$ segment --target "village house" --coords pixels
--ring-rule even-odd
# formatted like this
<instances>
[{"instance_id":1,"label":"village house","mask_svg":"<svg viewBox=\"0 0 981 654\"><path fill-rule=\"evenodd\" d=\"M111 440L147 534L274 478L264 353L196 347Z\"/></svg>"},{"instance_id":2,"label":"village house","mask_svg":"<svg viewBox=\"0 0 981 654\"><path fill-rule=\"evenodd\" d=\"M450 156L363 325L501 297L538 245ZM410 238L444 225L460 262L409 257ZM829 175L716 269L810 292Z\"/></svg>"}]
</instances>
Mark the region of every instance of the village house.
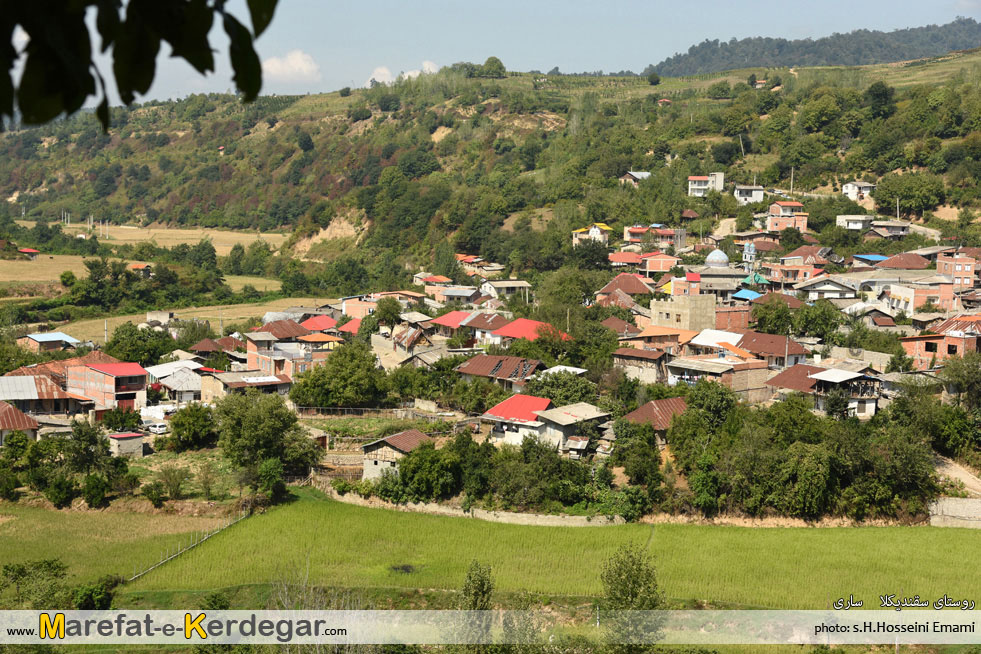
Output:
<instances>
[{"instance_id":1,"label":"village house","mask_svg":"<svg viewBox=\"0 0 981 654\"><path fill-rule=\"evenodd\" d=\"M694 197L704 197L712 190L722 193L724 186L724 173L720 172L714 172L704 176L688 176L688 195Z\"/></svg>"},{"instance_id":2,"label":"village house","mask_svg":"<svg viewBox=\"0 0 981 654\"><path fill-rule=\"evenodd\" d=\"M866 198L875 190L876 186L875 184L859 180L855 180L842 185L841 193L851 200L857 202Z\"/></svg>"},{"instance_id":3,"label":"village house","mask_svg":"<svg viewBox=\"0 0 981 654\"><path fill-rule=\"evenodd\" d=\"M614 230L604 223L592 223L591 225L578 229L572 231L572 243L574 247L587 240L598 242L605 246L608 245L610 233Z\"/></svg>"},{"instance_id":4,"label":"village house","mask_svg":"<svg viewBox=\"0 0 981 654\"><path fill-rule=\"evenodd\" d=\"M743 356L723 352L718 354L675 358L667 363L668 384L673 386L681 383L693 385L702 379L719 383L731 389L741 400L752 403L764 401L769 393L765 386L768 375L768 367L766 361L756 359L748 355Z\"/></svg>"},{"instance_id":5,"label":"village house","mask_svg":"<svg viewBox=\"0 0 981 654\"><path fill-rule=\"evenodd\" d=\"M649 278L657 274L667 272L681 263L681 258L659 251L657 252L640 255L640 272L645 276Z\"/></svg>"},{"instance_id":6,"label":"village house","mask_svg":"<svg viewBox=\"0 0 981 654\"><path fill-rule=\"evenodd\" d=\"M291 379L301 373L323 364L335 344L332 339L328 342L306 342L295 340L282 341L267 331L258 331L245 334L246 342L247 366L250 371L258 371L263 375L283 375ZM327 335L314 336L317 341L327 337ZM310 333L299 335L309 337Z\"/></svg>"},{"instance_id":7,"label":"village house","mask_svg":"<svg viewBox=\"0 0 981 654\"><path fill-rule=\"evenodd\" d=\"M777 201L770 205L767 216L767 221L766 228L768 232L780 232L791 227L795 228L802 233L807 230L808 214L802 212L803 204L796 201Z\"/></svg>"},{"instance_id":8,"label":"village house","mask_svg":"<svg viewBox=\"0 0 981 654\"><path fill-rule=\"evenodd\" d=\"M628 267L635 268L639 268L642 263L641 253L628 251L621 251L619 252L609 252L608 259L612 268L623 268Z\"/></svg>"},{"instance_id":9,"label":"village house","mask_svg":"<svg viewBox=\"0 0 981 654\"><path fill-rule=\"evenodd\" d=\"M200 374L193 370L184 368L177 370L170 375L161 379L157 382L166 392L168 398L180 404L185 404L200 400L202 383Z\"/></svg>"},{"instance_id":10,"label":"village house","mask_svg":"<svg viewBox=\"0 0 981 654\"><path fill-rule=\"evenodd\" d=\"M653 292L653 288L648 285L648 280L641 275L633 273L621 273L612 280L595 292L596 300L601 303L612 294L618 290L635 299L651 296Z\"/></svg>"},{"instance_id":11,"label":"village house","mask_svg":"<svg viewBox=\"0 0 981 654\"><path fill-rule=\"evenodd\" d=\"M628 171L620 176L619 179L621 184L629 184L636 188L639 184L640 181L650 178L651 173L646 171Z\"/></svg>"},{"instance_id":12,"label":"village house","mask_svg":"<svg viewBox=\"0 0 981 654\"><path fill-rule=\"evenodd\" d=\"M463 324L474 332L474 336L475 344L482 347L493 344L500 345L502 341L502 336L494 336L494 332L512 322L502 315L495 313L481 312L472 314Z\"/></svg>"},{"instance_id":13,"label":"village house","mask_svg":"<svg viewBox=\"0 0 981 654\"><path fill-rule=\"evenodd\" d=\"M436 327L436 333L447 338L455 336L460 330L464 322L471 317L471 313L467 311L458 310L447 313L430 321L430 324Z\"/></svg>"},{"instance_id":14,"label":"village house","mask_svg":"<svg viewBox=\"0 0 981 654\"><path fill-rule=\"evenodd\" d=\"M355 319L360 319L372 314L375 310L377 305L377 301L373 299L363 299L359 297L345 298L341 300L341 313Z\"/></svg>"},{"instance_id":15,"label":"village house","mask_svg":"<svg viewBox=\"0 0 981 654\"><path fill-rule=\"evenodd\" d=\"M958 292L973 289L976 284L977 276L977 260L964 254L953 253L949 254L939 254L936 259L937 273L952 278L954 291Z\"/></svg>"},{"instance_id":16,"label":"village house","mask_svg":"<svg viewBox=\"0 0 981 654\"><path fill-rule=\"evenodd\" d=\"M751 309L748 303L736 306L717 306L715 312L715 329L731 331L734 330L748 330L751 316ZM759 295L751 291L747 292ZM733 295L734 299L738 293Z\"/></svg>"},{"instance_id":17,"label":"village house","mask_svg":"<svg viewBox=\"0 0 981 654\"><path fill-rule=\"evenodd\" d=\"M66 380L68 392L86 397L94 401L97 406L109 409L119 408L137 411L146 405L147 371L137 363L124 363L94 364L69 367L66 371Z\"/></svg>"},{"instance_id":18,"label":"village house","mask_svg":"<svg viewBox=\"0 0 981 654\"><path fill-rule=\"evenodd\" d=\"M634 424L643 425L649 425L653 428L659 449L663 450L667 443L667 432L674 417L683 413L688 408L685 399L681 397L676 397L650 401L640 406L636 410L625 415L623 419Z\"/></svg>"},{"instance_id":19,"label":"village house","mask_svg":"<svg viewBox=\"0 0 981 654\"><path fill-rule=\"evenodd\" d=\"M137 262L130 265L129 268L135 274L145 279L153 278L153 266L148 263Z\"/></svg>"},{"instance_id":20,"label":"village house","mask_svg":"<svg viewBox=\"0 0 981 654\"><path fill-rule=\"evenodd\" d=\"M203 374L201 382L201 402L212 404L231 393L244 393L247 388L254 388L263 393L277 393L283 396L287 395L292 384L291 379L284 375L264 375L256 371L247 371L243 372L212 372Z\"/></svg>"},{"instance_id":21,"label":"village house","mask_svg":"<svg viewBox=\"0 0 981 654\"><path fill-rule=\"evenodd\" d=\"M660 383L666 380L666 374L665 361L666 353L660 350L644 349L639 349L631 347L621 347L614 351L612 355L614 367L623 371L627 378L634 379L646 384Z\"/></svg>"},{"instance_id":22,"label":"village house","mask_svg":"<svg viewBox=\"0 0 981 654\"><path fill-rule=\"evenodd\" d=\"M639 334L642 330L635 325L615 316L612 316L599 323L615 332L621 338Z\"/></svg>"},{"instance_id":23,"label":"village house","mask_svg":"<svg viewBox=\"0 0 981 654\"><path fill-rule=\"evenodd\" d=\"M519 394L510 397L489 409L480 417L484 420L494 423L489 437L500 443L520 446L526 437L538 439L540 435L544 424L538 413L552 407L551 399Z\"/></svg>"},{"instance_id":24,"label":"village house","mask_svg":"<svg viewBox=\"0 0 981 654\"><path fill-rule=\"evenodd\" d=\"M94 404L91 400L81 395L67 392L52 377L45 375L9 375L0 378L0 401L5 401L21 411L34 416L47 416L57 414L68 418L81 412L84 408Z\"/></svg>"},{"instance_id":25,"label":"village house","mask_svg":"<svg viewBox=\"0 0 981 654\"><path fill-rule=\"evenodd\" d=\"M673 296L667 299L656 299L651 301L651 326L668 327L682 330L699 331L715 327L715 313L716 299L711 295L696 295L681 295Z\"/></svg>"},{"instance_id":26,"label":"village house","mask_svg":"<svg viewBox=\"0 0 981 654\"><path fill-rule=\"evenodd\" d=\"M925 258L915 254L909 253L901 253L874 264L875 269L923 270L930 268L930 262Z\"/></svg>"},{"instance_id":27,"label":"village house","mask_svg":"<svg viewBox=\"0 0 981 654\"><path fill-rule=\"evenodd\" d=\"M402 352L408 355L414 355L418 348L431 348L435 345L430 337L426 328L420 325L406 325L394 331L392 338L393 351Z\"/></svg>"},{"instance_id":28,"label":"village house","mask_svg":"<svg viewBox=\"0 0 981 654\"><path fill-rule=\"evenodd\" d=\"M327 332L336 328L337 324L337 320L328 315L319 315L308 318L298 324L310 332Z\"/></svg>"},{"instance_id":29,"label":"village house","mask_svg":"<svg viewBox=\"0 0 981 654\"><path fill-rule=\"evenodd\" d=\"M740 206L762 202L764 199L764 189L762 186L750 185L742 185L736 184L734 189L733 194Z\"/></svg>"},{"instance_id":30,"label":"village house","mask_svg":"<svg viewBox=\"0 0 981 654\"><path fill-rule=\"evenodd\" d=\"M398 463L404 456L424 443L433 442L431 437L416 429L410 429L373 441L362 446L363 456L363 465L362 480L375 480L381 478L386 469L398 474Z\"/></svg>"},{"instance_id":31,"label":"village house","mask_svg":"<svg viewBox=\"0 0 981 654\"><path fill-rule=\"evenodd\" d=\"M110 446L110 452L113 456L131 458L142 458L144 447L144 434L139 432L120 432L107 434Z\"/></svg>"},{"instance_id":32,"label":"village house","mask_svg":"<svg viewBox=\"0 0 981 654\"><path fill-rule=\"evenodd\" d=\"M870 215L838 215L836 218L836 226L853 231L864 232L871 228L873 222L876 218Z\"/></svg>"},{"instance_id":33,"label":"village house","mask_svg":"<svg viewBox=\"0 0 981 654\"><path fill-rule=\"evenodd\" d=\"M20 367L9 372L4 376L43 376L48 377L63 390L67 390L67 368L74 366L93 364L120 363L119 360L99 350L94 350L79 357L69 359L55 360Z\"/></svg>"},{"instance_id":34,"label":"village house","mask_svg":"<svg viewBox=\"0 0 981 654\"><path fill-rule=\"evenodd\" d=\"M784 290L797 284L814 278L824 273L823 268L811 264L787 265L776 263L765 262L760 264L760 269L768 281L772 284L775 289Z\"/></svg>"},{"instance_id":35,"label":"village house","mask_svg":"<svg viewBox=\"0 0 981 654\"><path fill-rule=\"evenodd\" d=\"M524 298L527 303L531 298L531 283L521 280L491 280L483 283L480 287L481 293L495 299L500 299L505 300L517 295Z\"/></svg>"},{"instance_id":36,"label":"village house","mask_svg":"<svg viewBox=\"0 0 981 654\"><path fill-rule=\"evenodd\" d=\"M833 275L821 275L798 283L793 286L793 290L798 293L805 293L808 301L815 301L819 299L841 299L856 298L857 294L854 288L843 280Z\"/></svg>"},{"instance_id":37,"label":"village house","mask_svg":"<svg viewBox=\"0 0 981 654\"><path fill-rule=\"evenodd\" d=\"M589 438L580 435L586 425L592 424L597 425L610 414L589 403L580 402L560 407L555 407L535 412L543 424L539 432L538 439L573 459L583 458L588 453L588 444Z\"/></svg>"},{"instance_id":38,"label":"village house","mask_svg":"<svg viewBox=\"0 0 981 654\"><path fill-rule=\"evenodd\" d=\"M461 375L464 381L470 382L476 379L485 379L501 386L507 390L519 393L538 370L543 370L547 367L540 360L509 356L480 354L455 367L455 371Z\"/></svg>"},{"instance_id":39,"label":"village house","mask_svg":"<svg viewBox=\"0 0 981 654\"><path fill-rule=\"evenodd\" d=\"M829 393L836 390L843 391L848 400L848 414L863 419L871 418L876 412L880 390L880 381L874 377L858 372L835 369L826 369L809 375L816 382L814 387L815 409L826 412Z\"/></svg>"},{"instance_id":40,"label":"village house","mask_svg":"<svg viewBox=\"0 0 981 654\"><path fill-rule=\"evenodd\" d=\"M0 401L0 448L4 445L7 437L14 432L22 432L31 440L38 441L38 433L39 425L37 421L22 412L15 407L4 401Z\"/></svg>"},{"instance_id":41,"label":"village house","mask_svg":"<svg viewBox=\"0 0 981 654\"><path fill-rule=\"evenodd\" d=\"M981 315L959 315L948 319L932 327L933 334L901 338L900 341L907 356L912 357L915 370L928 370L952 356L963 356L965 352L981 350Z\"/></svg>"},{"instance_id":42,"label":"village house","mask_svg":"<svg viewBox=\"0 0 981 654\"><path fill-rule=\"evenodd\" d=\"M537 340L540 336L544 335L554 334L563 340L570 340L569 336L547 323L524 318L519 318L494 331L491 335L501 339L501 344L508 345L512 341L516 339L523 339L531 341Z\"/></svg>"},{"instance_id":43,"label":"village house","mask_svg":"<svg viewBox=\"0 0 981 654\"><path fill-rule=\"evenodd\" d=\"M16 340L18 346L35 353L42 353L69 349L73 349L82 342L66 333L58 332L39 333L29 334Z\"/></svg>"},{"instance_id":44,"label":"village house","mask_svg":"<svg viewBox=\"0 0 981 654\"><path fill-rule=\"evenodd\" d=\"M768 334L752 331L746 331L735 345L748 352L757 358L766 361L769 369L778 370L805 362L809 352L802 346L788 336Z\"/></svg>"},{"instance_id":45,"label":"village house","mask_svg":"<svg viewBox=\"0 0 981 654\"><path fill-rule=\"evenodd\" d=\"M899 240L908 235L910 231L909 223L904 221L894 220L877 220L872 222L872 226L863 236L863 240L873 240L877 238L883 238L891 240Z\"/></svg>"},{"instance_id":46,"label":"village house","mask_svg":"<svg viewBox=\"0 0 981 654\"><path fill-rule=\"evenodd\" d=\"M911 279L902 284L891 284L877 293L877 297L895 312L903 312L909 315L917 312L922 307L929 304L934 305L944 311L956 311L961 308L959 298L955 295L953 282L949 277L937 275L915 279Z\"/></svg>"},{"instance_id":47,"label":"village house","mask_svg":"<svg viewBox=\"0 0 981 654\"><path fill-rule=\"evenodd\" d=\"M619 340L625 346L632 346L647 350L660 350L670 355L679 356L687 343L700 332L696 331L651 325L643 329L640 333L633 336L623 337Z\"/></svg>"}]
</instances>

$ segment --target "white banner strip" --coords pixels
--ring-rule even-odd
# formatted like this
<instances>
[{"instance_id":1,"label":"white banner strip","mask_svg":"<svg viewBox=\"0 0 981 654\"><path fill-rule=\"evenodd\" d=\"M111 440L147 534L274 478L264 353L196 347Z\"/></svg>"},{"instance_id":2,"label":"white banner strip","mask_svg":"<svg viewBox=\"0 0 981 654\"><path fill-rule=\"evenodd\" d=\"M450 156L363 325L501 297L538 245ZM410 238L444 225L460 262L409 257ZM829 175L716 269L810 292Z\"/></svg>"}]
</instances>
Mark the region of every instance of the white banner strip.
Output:
<instances>
[{"instance_id":1,"label":"white banner strip","mask_svg":"<svg viewBox=\"0 0 981 654\"><path fill-rule=\"evenodd\" d=\"M571 631L603 643L844 645L849 644L973 644L981 642L981 617L965 605L962 610L792 611L689 611L611 612L597 611L586 624L571 625L565 620L534 611L67 611L63 612L0 611L0 644L173 644L178 643L251 644L541 644Z\"/></svg>"}]
</instances>

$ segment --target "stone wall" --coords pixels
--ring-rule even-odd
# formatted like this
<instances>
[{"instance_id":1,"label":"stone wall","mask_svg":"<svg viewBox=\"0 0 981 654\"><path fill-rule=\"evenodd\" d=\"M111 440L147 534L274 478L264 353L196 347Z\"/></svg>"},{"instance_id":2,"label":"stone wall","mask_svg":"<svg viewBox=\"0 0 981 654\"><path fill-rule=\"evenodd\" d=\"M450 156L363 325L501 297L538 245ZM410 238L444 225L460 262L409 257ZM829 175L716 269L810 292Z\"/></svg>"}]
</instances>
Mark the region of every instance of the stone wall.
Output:
<instances>
[{"instance_id":1,"label":"stone wall","mask_svg":"<svg viewBox=\"0 0 981 654\"><path fill-rule=\"evenodd\" d=\"M930 526L947 527L956 527L981 529L981 499L959 498L941 498L930 504Z\"/></svg>"}]
</instances>

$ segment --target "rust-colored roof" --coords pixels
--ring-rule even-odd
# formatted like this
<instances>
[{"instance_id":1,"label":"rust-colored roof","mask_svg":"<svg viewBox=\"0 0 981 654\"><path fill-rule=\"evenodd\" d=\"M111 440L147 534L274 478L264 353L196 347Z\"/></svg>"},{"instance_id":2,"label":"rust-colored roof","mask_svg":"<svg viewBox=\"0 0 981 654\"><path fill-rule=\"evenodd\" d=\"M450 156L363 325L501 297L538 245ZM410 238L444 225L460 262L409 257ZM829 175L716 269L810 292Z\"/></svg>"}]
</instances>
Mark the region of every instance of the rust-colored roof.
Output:
<instances>
[{"instance_id":1,"label":"rust-colored roof","mask_svg":"<svg viewBox=\"0 0 981 654\"><path fill-rule=\"evenodd\" d=\"M699 331L685 330L676 328L651 325L645 328L638 336L642 338L669 336L677 336L679 344L685 344L697 335Z\"/></svg>"},{"instance_id":2,"label":"rust-colored roof","mask_svg":"<svg viewBox=\"0 0 981 654\"><path fill-rule=\"evenodd\" d=\"M981 315L960 315L947 319L930 329L936 334L945 334L950 331L975 332L981 332Z\"/></svg>"},{"instance_id":3,"label":"rust-colored roof","mask_svg":"<svg viewBox=\"0 0 981 654\"><path fill-rule=\"evenodd\" d=\"M309 334L311 331L305 328L298 323L292 320L285 319L274 321L267 323L261 327L261 331L266 332L271 334L279 340L283 340L294 339L303 335Z\"/></svg>"},{"instance_id":4,"label":"rust-colored roof","mask_svg":"<svg viewBox=\"0 0 981 654\"><path fill-rule=\"evenodd\" d=\"M780 301L787 305L790 309L797 309L803 306L803 302L795 297L786 294L774 292L769 292L751 301L754 304L764 304L770 301Z\"/></svg>"},{"instance_id":5,"label":"rust-colored roof","mask_svg":"<svg viewBox=\"0 0 981 654\"><path fill-rule=\"evenodd\" d=\"M613 252L608 255L608 259L611 263L632 264L638 264L641 262L641 258L640 254L633 252Z\"/></svg>"},{"instance_id":6,"label":"rust-colored roof","mask_svg":"<svg viewBox=\"0 0 981 654\"><path fill-rule=\"evenodd\" d=\"M646 350L635 348L626 347L622 348L619 348L612 353L612 357L621 357L641 359L655 361L664 356L665 352L658 350Z\"/></svg>"},{"instance_id":7,"label":"rust-colored roof","mask_svg":"<svg viewBox=\"0 0 981 654\"><path fill-rule=\"evenodd\" d=\"M800 246L791 252L781 257L781 259L800 257L806 262L817 264L825 264L829 262L818 254L822 248L820 246L808 245ZM807 260L812 259L810 262Z\"/></svg>"},{"instance_id":8,"label":"rust-colored roof","mask_svg":"<svg viewBox=\"0 0 981 654\"><path fill-rule=\"evenodd\" d=\"M803 393L809 393L813 392L816 381L810 378L810 375L820 372L825 368L804 364L797 364L788 368L776 375L766 382L766 385L796 391Z\"/></svg>"},{"instance_id":9,"label":"rust-colored roof","mask_svg":"<svg viewBox=\"0 0 981 654\"><path fill-rule=\"evenodd\" d=\"M425 442L431 442L434 440L424 433L416 429L410 429L405 431L397 433L367 444L361 448L365 450L379 443L383 442L401 452L407 453L413 450Z\"/></svg>"},{"instance_id":10,"label":"rust-colored roof","mask_svg":"<svg viewBox=\"0 0 981 654\"><path fill-rule=\"evenodd\" d=\"M615 306L627 309L631 309L638 304L631 296L618 288L597 302L600 306L607 307Z\"/></svg>"},{"instance_id":11,"label":"rust-colored roof","mask_svg":"<svg viewBox=\"0 0 981 654\"><path fill-rule=\"evenodd\" d=\"M245 349L245 342L230 336L227 336L214 340L223 350L230 351L234 351L238 349Z\"/></svg>"},{"instance_id":12,"label":"rust-colored roof","mask_svg":"<svg viewBox=\"0 0 981 654\"><path fill-rule=\"evenodd\" d=\"M681 212L681 217L688 219L695 219L700 217L696 211L690 209L686 209Z\"/></svg>"},{"instance_id":13,"label":"rust-colored roof","mask_svg":"<svg viewBox=\"0 0 981 654\"><path fill-rule=\"evenodd\" d=\"M37 422L32 418L6 402L0 400L0 430L20 430L24 431L29 430L36 430L39 426Z\"/></svg>"},{"instance_id":14,"label":"rust-colored roof","mask_svg":"<svg viewBox=\"0 0 981 654\"><path fill-rule=\"evenodd\" d=\"M599 290L595 294L608 294L612 293L616 290L620 290L628 295L650 295L652 292L651 288L637 275L632 273L621 273Z\"/></svg>"},{"instance_id":15,"label":"rust-colored roof","mask_svg":"<svg viewBox=\"0 0 981 654\"><path fill-rule=\"evenodd\" d=\"M191 352L213 352L222 351L223 349L216 341L210 338L204 338L189 348Z\"/></svg>"},{"instance_id":16,"label":"rust-colored roof","mask_svg":"<svg viewBox=\"0 0 981 654\"><path fill-rule=\"evenodd\" d=\"M636 410L624 416L624 419L635 424L651 424L656 431L665 431L670 427L672 418L684 412L687 407L686 401L679 397L651 401L643 405Z\"/></svg>"},{"instance_id":17,"label":"rust-colored roof","mask_svg":"<svg viewBox=\"0 0 981 654\"><path fill-rule=\"evenodd\" d=\"M634 325L615 316L611 316L600 323L602 325L614 331L619 335L634 335L639 334L641 330Z\"/></svg>"},{"instance_id":18,"label":"rust-colored roof","mask_svg":"<svg viewBox=\"0 0 981 654\"><path fill-rule=\"evenodd\" d=\"M492 355L478 355L457 366L455 370L461 374L503 380L523 382L533 376L537 370L544 367L541 361L534 359L527 359L519 357Z\"/></svg>"},{"instance_id":19,"label":"rust-colored roof","mask_svg":"<svg viewBox=\"0 0 981 654\"><path fill-rule=\"evenodd\" d=\"M480 313L472 316L465 324L468 327L476 330L491 331L497 330L510 322L507 318L495 313Z\"/></svg>"},{"instance_id":20,"label":"rust-colored roof","mask_svg":"<svg viewBox=\"0 0 981 654\"><path fill-rule=\"evenodd\" d=\"M915 270L922 270L928 268L930 263L925 257L911 253L901 253L875 264L876 268Z\"/></svg>"},{"instance_id":21,"label":"rust-colored roof","mask_svg":"<svg viewBox=\"0 0 981 654\"><path fill-rule=\"evenodd\" d=\"M807 355L807 351L804 347L786 336L769 334L753 331L749 331L744 333L737 345L741 348L757 356L784 356L785 352L790 355Z\"/></svg>"},{"instance_id":22,"label":"rust-colored roof","mask_svg":"<svg viewBox=\"0 0 981 654\"><path fill-rule=\"evenodd\" d=\"M882 327L886 327L897 326L892 317L886 316L885 315L881 316L877 315L872 317L872 322L877 326Z\"/></svg>"},{"instance_id":23,"label":"rust-colored roof","mask_svg":"<svg viewBox=\"0 0 981 654\"><path fill-rule=\"evenodd\" d=\"M120 360L98 350L94 350L82 356L61 360L55 360L23 367L10 371L6 375L34 376L43 375L54 378L55 382L63 385L67 367L74 366L113 363L120 363Z\"/></svg>"}]
</instances>

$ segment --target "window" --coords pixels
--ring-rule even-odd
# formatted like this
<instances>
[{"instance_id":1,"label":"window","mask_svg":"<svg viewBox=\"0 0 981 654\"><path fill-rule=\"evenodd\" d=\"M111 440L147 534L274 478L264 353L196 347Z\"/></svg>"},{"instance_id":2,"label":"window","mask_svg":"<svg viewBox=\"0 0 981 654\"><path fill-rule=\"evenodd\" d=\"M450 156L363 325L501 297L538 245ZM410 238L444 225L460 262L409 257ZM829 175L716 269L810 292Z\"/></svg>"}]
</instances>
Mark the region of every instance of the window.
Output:
<instances>
[{"instance_id":1,"label":"window","mask_svg":"<svg viewBox=\"0 0 981 654\"><path fill-rule=\"evenodd\" d=\"M859 414L864 414L866 411L866 406L865 402L858 402L856 406L856 413Z\"/></svg>"},{"instance_id":2,"label":"window","mask_svg":"<svg viewBox=\"0 0 981 654\"><path fill-rule=\"evenodd\" d=\"M962 266L961 264L957 264L954 269L958 272L962 271Z\"/></svg>"},{"instance_id":3,"label":"window","mask_svg":"<svg viewBox=\"0 0 981 654\"><path fill-rule=\"evenodd\" d=\"M957 346L953 344L951 344L947 346L947 354L950 355L956 355L957 353Z\"/></svg>"},{"instance_id":4,"label":"window","mask_svg":"<svg viewBox=\"0 0 981 654\"><path fill-rule=\"evenodd\" d=\"M378 461L377 459L373 461L373 465L377 466L378 465Z\"/></svg>"},{"instance_id":5,"label":"window","mask_svg":"<svg viewBox=\"0 0 981 654\"><path fill-rule=\"evenodd\" d=\"M678 314L676 317L676 323L680 323L681 321L681 314Z\"/></svg>"},{"instance_id":6,"label":"window","mask_svg":"<svg viewBox=\"0 0 981 654\"><path fill-rule=\"evenodd\" d=\"M938 348L937 347L937 343L935 342L928 342L926 343L925 344L925 351L928 352L936 353Z\"/></svg>"}]
</instances>

